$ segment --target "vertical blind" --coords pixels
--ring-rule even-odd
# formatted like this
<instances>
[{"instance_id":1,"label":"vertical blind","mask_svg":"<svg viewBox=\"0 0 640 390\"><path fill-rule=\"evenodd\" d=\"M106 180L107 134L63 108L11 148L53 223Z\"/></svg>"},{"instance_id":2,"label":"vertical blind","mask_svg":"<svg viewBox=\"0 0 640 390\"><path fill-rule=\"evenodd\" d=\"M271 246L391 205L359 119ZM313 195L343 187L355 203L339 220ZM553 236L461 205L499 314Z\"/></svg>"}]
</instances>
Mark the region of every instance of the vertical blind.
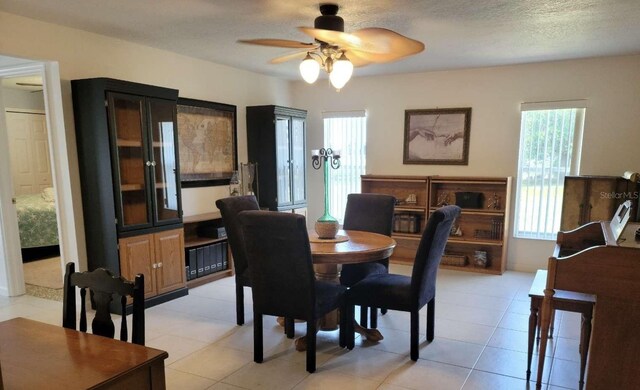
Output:
<instances>
[{"instance_id":1,"label":"vertical blind","mask_svg":"<svg viewBox=\"0 0 640 390\"><path fill-rule=\"evenodd\" d=\"M360 193L360 175L365 174L366 160L366 111L344 111L342 112L323 112L324 124L324 147L340 151L340 168L336 170L330 168L330 214L337 218L342 224L348 193Z\"/></svg>"},{"instance_id":2,"label":"vertical blind","mask_svg":"<svg viewBox=\"0 0 640 390\"><path fill-rule=\"evenodd\" d=\"M577 172L584 114L584 108L574 108L581 103L554 102L552 109L548 104L523 104L522 109L520 145L516 197L515 236L520 238L549 239L554 240L559 229L562 207L564 177Z\"/></svg>"}]
</instances>

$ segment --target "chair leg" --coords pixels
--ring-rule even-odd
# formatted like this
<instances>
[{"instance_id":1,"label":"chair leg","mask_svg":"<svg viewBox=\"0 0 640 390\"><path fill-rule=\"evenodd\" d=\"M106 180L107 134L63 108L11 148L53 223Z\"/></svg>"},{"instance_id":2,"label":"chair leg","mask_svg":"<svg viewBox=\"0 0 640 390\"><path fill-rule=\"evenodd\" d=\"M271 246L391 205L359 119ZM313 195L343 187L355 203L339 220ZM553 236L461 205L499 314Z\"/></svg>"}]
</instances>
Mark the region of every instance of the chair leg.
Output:
<instances>
[{"instance_id":1,"label":"chair leg","mask_svg":"<svg viewBox=\"0 0 640 390\"><path fill-rule=\"evenodd\" d=\"M382 308L380 309L381 315L385 315L387 313L387 309L386 308Z\"/></svg>"},{"instance_id":2,"label":"chair leg","mask_svg":"<svg viewBox=\"0 0 640 390\"><path fill-rule=\"evenodd\" d=\"M307 321L306 348L306 368L309 373L315 372L316 368L316 318L309 318Z\"/></svg>"},{"instance_id":3,"label":"chair leg","mask_svg":"<svg viewBox=\"0 0 640 390\"><path fill-rule=\"evenodd\" d=\"M370 310L370 328L372 328L376 329L377 327L377 323L378 315L377 317L378 311L378 309L374 307L371 307Z\"/></svg>"},{"instance_id":4,"label":"chair leg","mask_svg":"<svg viewBox=\"0 0 640 390\"><path fill-rule=\"evenodd\" d=\"M352 350L354 348L355 340L355 332L354 328L355 316L355 305L347 305L346 312L347 316L345 317L346 327L346 337L345 335L346 342L346 346L348 350Z\"/></svg>"},{"instance_id":5,"label":"chair leg","mask_svg":"<svg viewBox=\"0 0 640 390\"><path fill-rule=\"evenodd\" d=\"M237 325L243 325L245 320L244 317L244 291L242 285L236 281L236 309L237 321Z\"/></svg>"},{"instance_id":6,"label":"chair leg","mask_svg":"<svg viewBox=\"0 0 640 390\"><path fill-rule=\"evenodd\" d=\"M339 345L341 348L345 348L347 344L347 336L348 328L346 320L348 316L346 304L341 304L339 311Z\"/></svg>"},{"instance_id":7,"label":"chair leg","mask_svg":"<svg viewBox=\"0 0 640 390\"><path fill-rule=\"evenodd\" d=\"M365 328L369 327L368 326L368 307L366 306L360 306L360 325Z\"/></svg>"},{"instance_id":8,"label":"chair leg","mask_svg":"<svg viewBox=\"0 0 640 390\"><path fill-rule=\"evenodd\" d=\"M419 314L418 310L412 310L410 314L410 356L413 361L417 361L419 357Z\"/></svg>"},{"instance_id":9,"label":"chair leg","mask_svg":"<svg viewBox=\"0 0 640 390\"><path fill-rule=\"evenodd\" d=\"M263 318L262 314L254 311L254 362L258 363L262 363L263 359Z\"/></svg>"},{"instance_id":10,"label":"chair leg","mask_svg":"<svg viewBox=\"0 0 640 390\"><path fill-rule=\"evenodd\" d=\"M295 330L294 318L291 318L285 317L284 322L285 320L285 327L284 325L286 337L290 339L294 338Z\"/></svg>"},{"instance_id":11,"label":"chair leg","mask_svg":"<svg viewBox=\"0 0 640 390\"><path fill-rule=\"evenodd\" d=\"M427 305L427 316L426 331L427 341L429 342L433 341L434 337L435 329L435 296Z\"/></svg>"}]
</instances>

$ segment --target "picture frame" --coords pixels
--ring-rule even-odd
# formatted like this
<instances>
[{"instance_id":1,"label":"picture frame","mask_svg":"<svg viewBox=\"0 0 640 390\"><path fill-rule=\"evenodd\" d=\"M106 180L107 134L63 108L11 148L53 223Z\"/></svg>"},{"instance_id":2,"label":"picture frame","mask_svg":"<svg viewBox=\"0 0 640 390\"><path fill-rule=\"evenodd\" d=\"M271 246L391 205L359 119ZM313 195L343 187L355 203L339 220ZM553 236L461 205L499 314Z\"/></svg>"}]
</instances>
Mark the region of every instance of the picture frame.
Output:
<instances>
[{"instance_id":1,"label":"picture frame","mask_svg":"<svg viewBox=\"0 0 640 390\"><path fill-rule=\"evenodd\" d=\"M462 108L445 108L405 110L405 124L403 164L448 165L468 165L469 143L472 107Z\"/></svg>"},{"instance_id":2,"label":"picture frame","mask_svg":"<svg viewBox=\"0 0 640 390\"><path fill-rule=\"evenodd\" d=\"M233 174L238 169L237 148L237 108L233 105L186 98L179 98L177 104L177 121L181 184L182 188L228 185Z\"/></svg>"}]
</instances>

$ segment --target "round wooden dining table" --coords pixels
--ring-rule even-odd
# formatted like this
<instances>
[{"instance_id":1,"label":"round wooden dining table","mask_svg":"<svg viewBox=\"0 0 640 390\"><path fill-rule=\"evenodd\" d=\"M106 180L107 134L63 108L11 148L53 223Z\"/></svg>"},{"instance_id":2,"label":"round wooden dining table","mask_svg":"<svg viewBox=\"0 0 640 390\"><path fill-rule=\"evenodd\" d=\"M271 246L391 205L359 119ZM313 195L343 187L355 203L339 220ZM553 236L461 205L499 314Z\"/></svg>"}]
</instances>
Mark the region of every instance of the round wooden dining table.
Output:
<instances>
[{"instance_id":1,"label":"round wooden dining table","mask_svg":"<svg viewBox=\"0 0 640 390\"><path fill-rule=\"evenodd\" d=\"M351 264L377 261L390 257L396 245L395 240L388 236L370 232L350 230L339 230L335 239L320 239L314 230L309 230L308 232L315 273L318 280L330 281L336 283L340 283L339 278L342 264ZM338 326L338 314L334 312L326 316L319 327L323 330L335 330Z\"/></svg>"}]
</instances>

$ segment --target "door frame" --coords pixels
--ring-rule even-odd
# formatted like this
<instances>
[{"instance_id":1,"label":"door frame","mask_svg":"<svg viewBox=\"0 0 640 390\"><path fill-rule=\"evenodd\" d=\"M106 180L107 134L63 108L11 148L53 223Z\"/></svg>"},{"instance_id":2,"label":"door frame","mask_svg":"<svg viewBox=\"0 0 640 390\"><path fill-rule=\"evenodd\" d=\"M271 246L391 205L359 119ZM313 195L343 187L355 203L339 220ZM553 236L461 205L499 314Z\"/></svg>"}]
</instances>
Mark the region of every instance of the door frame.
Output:
<instances>
[{"instance_id":1,"label":"door frame","mask_svg":"<svg viewBox=\"0 0 640 390\"><path fill-rule=\"evenodd\" d=\"M79 252L72 191L63 108L59 66L57 62L42 62L25 60L24 64L9 66L0 69L0 78L31 75L38 75L42 77L47 129L57 216L61 264L59 269L63 275L65 262L76 262L76 269L81 269L79 262ZM13 194L13 187L11 175L4 103L0 102L0 171L0 256L0 295L7 296L21 295L25 293L25 288L19 237L16 208L12 202Z\"/></svg>"}]
</instances>

